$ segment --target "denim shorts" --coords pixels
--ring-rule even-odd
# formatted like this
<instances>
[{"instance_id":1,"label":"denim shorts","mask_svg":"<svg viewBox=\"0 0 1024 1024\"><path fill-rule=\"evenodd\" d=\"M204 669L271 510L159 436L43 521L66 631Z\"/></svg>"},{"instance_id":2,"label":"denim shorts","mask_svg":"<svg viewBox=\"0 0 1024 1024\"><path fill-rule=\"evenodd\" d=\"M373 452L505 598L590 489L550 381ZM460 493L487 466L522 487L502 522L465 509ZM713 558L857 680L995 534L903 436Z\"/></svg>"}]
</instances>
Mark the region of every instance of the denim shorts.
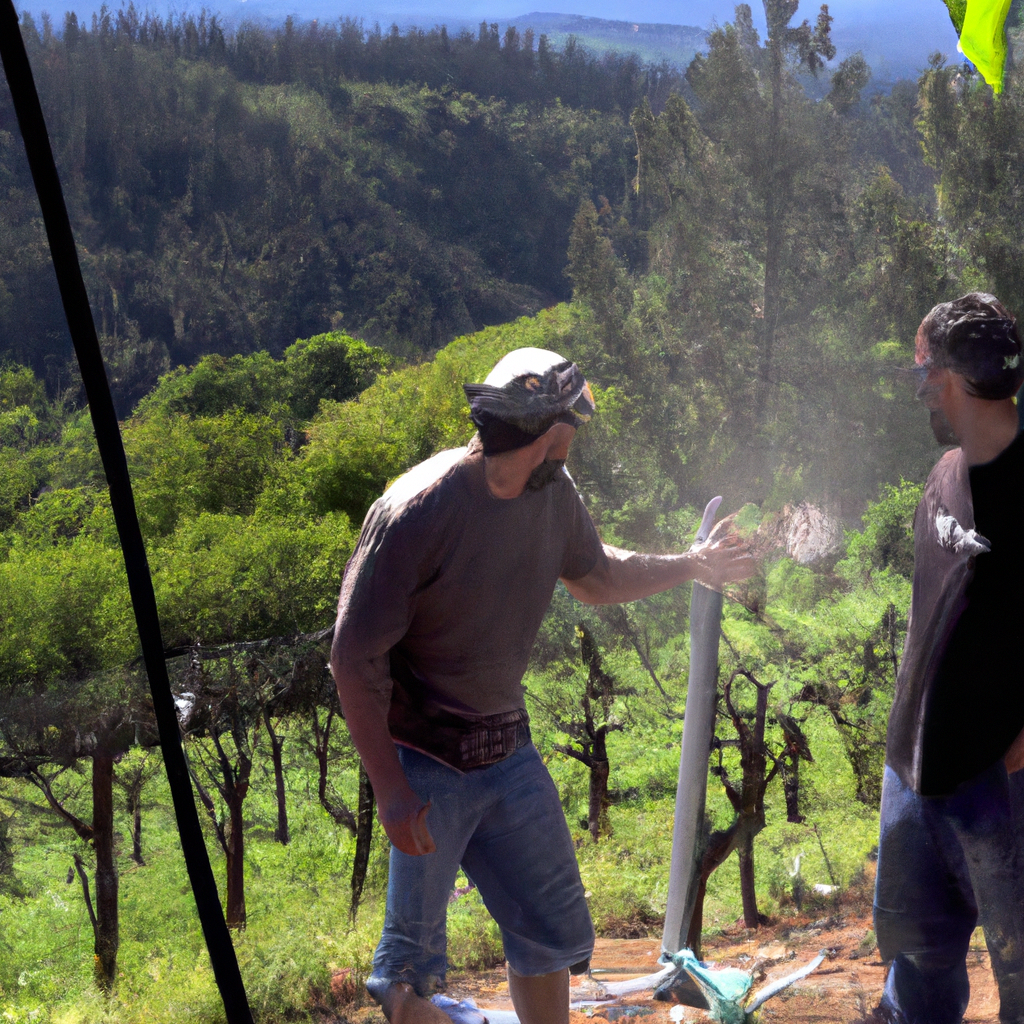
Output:
<instances>
[{"instance_id":1,"label":"denim shorts","mask_svg":"<svg viewBox=\"0 0 1024 1024\"><path fill-rule=\"evenodd\" d=\"M520 975L535 976L573 967L584 971L593 949L594 932L570 836L556 788L532 742L496 764L462 773L416 751L399 746L399 759L415 793L431 805L426 821L437 848L435 853L411 857L392 847L385 924L366 988L379 1001L390 984L406 981L424 998L444 988L446 968L446 920L448 901L460 865L479 890L486 907L500 927L507 962Z\"/></svg>"}]
</instances>

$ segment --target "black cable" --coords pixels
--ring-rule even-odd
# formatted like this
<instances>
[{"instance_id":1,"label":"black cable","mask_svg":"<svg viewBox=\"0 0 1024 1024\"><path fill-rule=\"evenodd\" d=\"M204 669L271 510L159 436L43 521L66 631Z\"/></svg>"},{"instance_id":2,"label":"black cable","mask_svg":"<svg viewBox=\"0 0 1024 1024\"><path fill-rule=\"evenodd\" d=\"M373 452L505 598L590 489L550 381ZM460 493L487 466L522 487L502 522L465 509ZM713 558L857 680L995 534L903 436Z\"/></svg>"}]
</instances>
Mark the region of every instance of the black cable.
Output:
<instances>
[{"instance_id":1,"label":"black cable","mask_svg":"<svg viewBox=\"0 0 1024 1024\"><path fill-rule=\"evenodd\" d=\"M44 221L67 322L78 359L109 490L150 687L183 852L212 966L230 1024L252 1024L252 1017L220 901L200 825L179 732L177 718L166 667L154 591L137 516L123 445L68 215L29 61L22 39L13 0L0 0L0 51Z\"/></svg>"}]
</instances>

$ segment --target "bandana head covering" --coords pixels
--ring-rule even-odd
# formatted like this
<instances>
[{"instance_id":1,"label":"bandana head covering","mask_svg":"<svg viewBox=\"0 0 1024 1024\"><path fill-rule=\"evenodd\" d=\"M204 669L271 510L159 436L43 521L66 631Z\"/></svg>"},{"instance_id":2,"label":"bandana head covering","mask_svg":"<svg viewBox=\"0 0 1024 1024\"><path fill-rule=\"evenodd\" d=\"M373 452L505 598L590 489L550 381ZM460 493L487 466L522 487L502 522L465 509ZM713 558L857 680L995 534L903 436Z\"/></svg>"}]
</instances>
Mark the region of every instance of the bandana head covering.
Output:
<instances>
[{"instance_id":1,"label":"bandana head covering","mask_svg":"<svg viewBox=\"0 0 1024 1024\"><path fill-rule=\"evenodd\" d=\"M963 377L971 394L987 400L1002 400L1015 395L1024 380L1024 362L1021 342L1013 318L995 297L986 293L970 293L962 298L935 306L923 322L919 336L919 354L924 357L922 365L948 368Z\"/></svg>"},{"instance_id":2,"label":"bandana head covering","mask_svg":"<svg viewBox=\"0 0 1024 1024\"><path fill-rule=\"evenodd\" d=\"M464 389L471 408L471 418L480 432L485 455L492 455L525 447L557 422L565 422L575 427L589 420L594 411L594 400L589 386L576 364L553 352L534 348L521 348L513 351L500 360L482 384L465 384Z\"/></svg>"}]
</instances>

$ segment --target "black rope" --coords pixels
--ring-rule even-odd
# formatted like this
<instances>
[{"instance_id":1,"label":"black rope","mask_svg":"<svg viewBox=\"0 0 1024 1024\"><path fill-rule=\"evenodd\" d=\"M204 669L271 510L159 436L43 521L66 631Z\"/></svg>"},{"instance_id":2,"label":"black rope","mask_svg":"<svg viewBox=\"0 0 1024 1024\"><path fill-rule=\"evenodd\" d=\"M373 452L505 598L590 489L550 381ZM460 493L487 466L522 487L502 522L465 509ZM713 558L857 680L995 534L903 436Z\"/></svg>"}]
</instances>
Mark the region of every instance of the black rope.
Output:
<instances>
[{"instance_id":1,"label":"black rope","mask_svg":"<svg viewBox=\"0 0 1024 1024\"><path fill-rule=\"evenodd\" d=\"M39 200L64 309L81 372L108 485L156 715L162 750L185 860L209 954L229 1024L252 1024L252 1018L200 826L179 732L177 718L166 667L157 608L146 553L139 526L123 445L62 191L32 73L12 0L0 0L0 53Z\"/></svg>"}]
</instances>

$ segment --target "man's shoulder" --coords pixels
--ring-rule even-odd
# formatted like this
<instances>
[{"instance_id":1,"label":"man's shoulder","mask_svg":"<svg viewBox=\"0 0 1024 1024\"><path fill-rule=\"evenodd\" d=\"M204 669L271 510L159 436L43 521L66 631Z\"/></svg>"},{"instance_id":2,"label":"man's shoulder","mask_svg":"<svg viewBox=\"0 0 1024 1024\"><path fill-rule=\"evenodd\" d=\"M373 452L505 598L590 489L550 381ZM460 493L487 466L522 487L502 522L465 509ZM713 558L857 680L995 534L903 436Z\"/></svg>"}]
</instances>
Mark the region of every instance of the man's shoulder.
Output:
<instances>
[{"instance_id":1,"label":"man's shoulder","mask_svg":"<svg viewBox=\"0 0 1024 1024\"><path fill-rule=\"evenodd\" d=\"M390 485L376 504L392 517L423 506L423 499L438 489L455 484L468 449L464 447L442 451L407 471Z\"/></svg>"},{"instance_id":2,"label":"man's shoulder","mask_svg":"<svg viewBox=\"0 0 1024 1024\"><path fill-rule=\"evenodd\" d=\"M458 515L463 502L453 490L460 487L460 470L466 452L465 448L442 451L412 468L394 481L367 512L354 556L356 560L374 556L386 546L397 552L422 552L435 545L450 532L447 528L449 518Z\"/></svg>"},{"instance_id":3,"label":"man's shoulder","mask_svg":"<svg viewBox=\"0 0 1024 1024\"><path fill-rule=\"evenodd\" d=\"M962 458L962 449L958 447L946 451L934 465L929 476L929 480L936 477L940 477L952 472L955 472Z\"/></svg>"},{"instance_id":4,"label":"man's shoulder","mask_svg":"<svg viewBox=\"0 0 1024 1024\"><path fill-rule=\"evenodd\" d=\"M969 479L962 449L954 448L944 453L932 469L926 481L923 498L926 502L930 500L947 500L954 495L970 493Z\"/></svg>"}]
</instances>

